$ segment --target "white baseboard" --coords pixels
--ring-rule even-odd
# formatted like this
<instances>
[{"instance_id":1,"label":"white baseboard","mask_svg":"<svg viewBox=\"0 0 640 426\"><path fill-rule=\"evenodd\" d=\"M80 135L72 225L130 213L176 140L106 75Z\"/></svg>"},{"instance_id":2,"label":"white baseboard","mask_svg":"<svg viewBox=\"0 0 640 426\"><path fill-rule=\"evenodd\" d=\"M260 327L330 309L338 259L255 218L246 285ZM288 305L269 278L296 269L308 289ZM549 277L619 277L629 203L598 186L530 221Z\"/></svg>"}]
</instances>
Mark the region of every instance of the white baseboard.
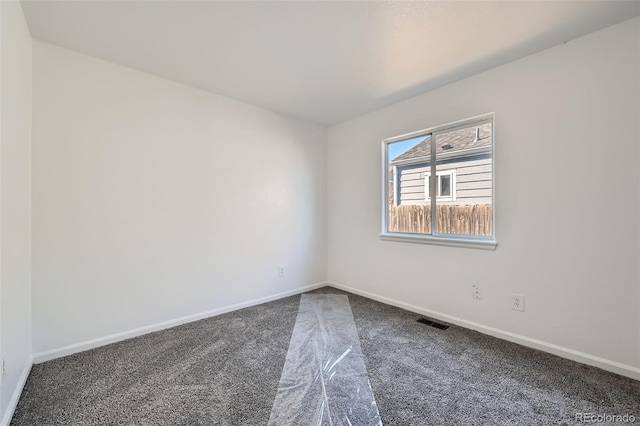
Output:
<instances>
[{"instance_id":1,"label":"white baseboard","mask_svg":"<svg viewBox=\"0 0 640 426\"><path fill-rule=\"evenodd\" d=\"M33 358L29 358L29 359L22 372L12 395L5 413L0 423L0 426L9 426L11 420L13 416L23 390L27 380L33 364Z\"/></svg>"},{"instance_id":2,"label":"white baseboard","mask_svg":"<svg viewBox=\"0 0 640 426\"><path fill-rule=\"evenodd\" d=\"M326 286L327 282L320 282L273 295L244 302L208 311L150 325L98 338L43 352L34 354L33 359L33 363L37 364L109 344L161 330L219 315L244 308L303 293L315 289Z\"/></svg>"},{"instance_id":3,"label":"white baseboard","mask_svg":"<svg viewBox=\"0 0 640 426\"><path fill-rule=\"evenodd\" d=\"M640 368L630 366L550 343L491 327L417 306L334 282L328 281L327 285L384 303L460 326L528 347L536 349L575 361L638 380L640 380Z\"/></svg>"}]
</instances>

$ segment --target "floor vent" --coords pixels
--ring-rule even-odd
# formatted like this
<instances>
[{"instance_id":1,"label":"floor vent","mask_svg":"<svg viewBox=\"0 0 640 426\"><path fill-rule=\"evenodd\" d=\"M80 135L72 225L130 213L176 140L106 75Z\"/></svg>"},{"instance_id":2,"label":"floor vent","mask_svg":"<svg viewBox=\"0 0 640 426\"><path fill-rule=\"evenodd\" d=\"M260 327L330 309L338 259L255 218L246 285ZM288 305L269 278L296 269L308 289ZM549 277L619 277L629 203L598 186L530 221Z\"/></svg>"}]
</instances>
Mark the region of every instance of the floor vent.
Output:
<instances>
[{"instance_id":1,"label":"floor vent","mask_svg":"<svg viewBox=\"0 0 640 426\"><path fill-rule=\"evenodd\" d=\"M449 326L432 321L426 318L421 318L416 321L436 328L443 330L445 330L450 327Z\"/></svg>"}]
</instances>

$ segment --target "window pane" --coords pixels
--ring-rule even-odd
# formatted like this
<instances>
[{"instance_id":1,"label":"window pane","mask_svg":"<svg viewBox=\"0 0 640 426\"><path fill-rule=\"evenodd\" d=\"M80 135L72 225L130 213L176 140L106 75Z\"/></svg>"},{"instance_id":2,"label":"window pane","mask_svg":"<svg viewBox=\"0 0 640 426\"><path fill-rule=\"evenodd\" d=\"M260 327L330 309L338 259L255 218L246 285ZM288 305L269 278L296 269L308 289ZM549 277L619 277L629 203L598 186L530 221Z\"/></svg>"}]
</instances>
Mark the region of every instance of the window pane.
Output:
<instances>
[{"instance_id":1,"label":"window pane","mask_svg":"<svg viewBox=\"0 0 640 426\"><path fill-rule=\"evenodd\" d=\"M429 183L431 142L432 138L428 135L387 144L387 154L389 161L387 168L389 178L387 232L423 234L431 234L431 212L429 202Z\"/></svg>"},{"instance_id":2,"label":"window pane","mask_svg":"<svg viewBox=\"0 0 640 426\"><path fill-rule=\"evenodd\" d=\"M492 125L490 121L473 126L435 134L436 152L436 171L453 170L452 174L440 174L441 198L437 198L437 215L436 232L441 234L460 235L493 236L492 163Z\"/></svg>"},{"instance_id":3,"label":"window pane","mask_svg":"<svg viewBox=\"0 0 640 426\"><path fill-rule=\"evenodd\" d=\"M440 176L440 191L439 195L442 196L451 196L451 176L449 175L444 175Z\"/></svg>"}]
</instances>

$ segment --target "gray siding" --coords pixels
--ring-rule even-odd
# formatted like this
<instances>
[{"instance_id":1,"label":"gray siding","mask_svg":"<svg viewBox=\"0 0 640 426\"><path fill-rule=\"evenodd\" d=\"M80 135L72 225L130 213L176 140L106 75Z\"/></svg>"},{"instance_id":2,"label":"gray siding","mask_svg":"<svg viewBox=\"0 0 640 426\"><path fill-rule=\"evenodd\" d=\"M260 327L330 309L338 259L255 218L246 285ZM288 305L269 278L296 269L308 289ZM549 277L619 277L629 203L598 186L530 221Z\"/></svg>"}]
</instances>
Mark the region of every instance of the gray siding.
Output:
<instances>
[{"instance_id":1,"label":"gray siding","mask_svg":"<svg viewBox=\"0 0 640 426\"><path fill-rule=\"evenodd\" d=\"M484 158L475 160L452 163L440 164L436 166L437 171L455 170L456 176L456 201L438 201L443 204L467 205L472 204L491 204L492 180L492 158ZM408 166L398 166L398 186L397 190L400 205L429 204L425 199L425 174L430 173L430 166L425 164Z\"/></svg>"}]
</instances>

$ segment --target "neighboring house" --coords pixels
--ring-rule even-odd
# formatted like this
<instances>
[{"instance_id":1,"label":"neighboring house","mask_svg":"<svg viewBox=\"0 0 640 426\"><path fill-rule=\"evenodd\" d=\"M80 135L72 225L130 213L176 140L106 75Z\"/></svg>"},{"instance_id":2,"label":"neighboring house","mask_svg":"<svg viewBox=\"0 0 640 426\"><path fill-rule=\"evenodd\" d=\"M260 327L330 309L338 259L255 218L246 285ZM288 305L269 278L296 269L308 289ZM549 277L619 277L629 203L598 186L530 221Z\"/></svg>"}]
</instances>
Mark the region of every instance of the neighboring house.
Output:
<instances>
[{"instance_id":1,"label":"neighboring house","mask_svg":"<svg viewBox=\"0 0 640 426\"><path fill-rule=\"evenodd\" d=\"M492 204L492 127L490 122L479 126L461 129L435 135L436 147L437 200L441 204L463 205L484 204ZM432 136L427 136L422 142L390 161L390 182L394 205L425 205L430 203L429 182L431 173L430 154Z\"/></svg>"}]
</instances>

